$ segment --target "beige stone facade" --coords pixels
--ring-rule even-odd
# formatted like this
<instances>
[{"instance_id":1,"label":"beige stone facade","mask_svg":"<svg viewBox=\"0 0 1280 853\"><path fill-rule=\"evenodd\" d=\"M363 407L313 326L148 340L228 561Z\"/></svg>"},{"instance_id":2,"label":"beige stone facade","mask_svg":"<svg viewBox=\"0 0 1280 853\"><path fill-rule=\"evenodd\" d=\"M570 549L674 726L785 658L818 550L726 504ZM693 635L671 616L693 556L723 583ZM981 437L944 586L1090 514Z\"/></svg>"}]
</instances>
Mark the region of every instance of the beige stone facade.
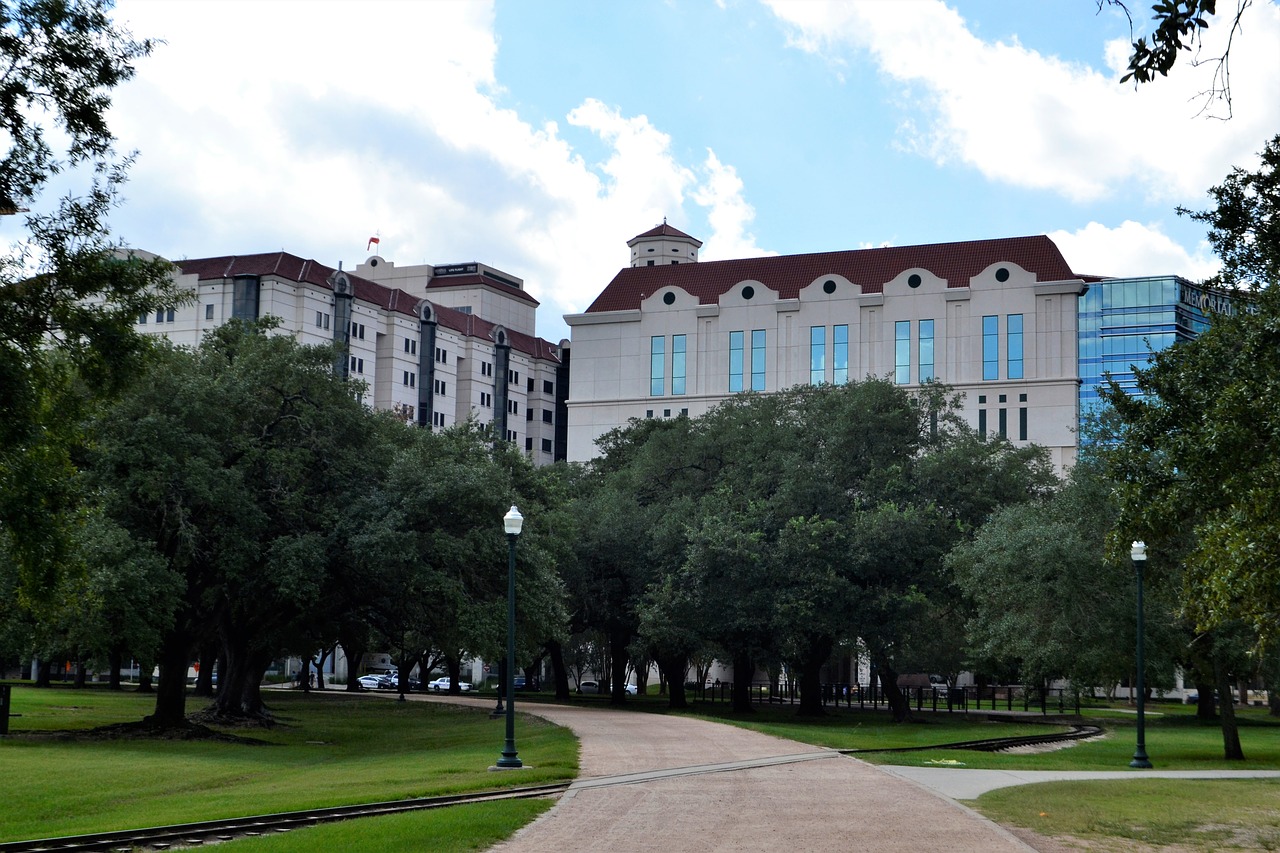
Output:
<instances>
[{"instance_id":1,"label":"beige stone facade","mask_svg":"<svg viewBox=\"0 0 1280 853\"><path fill-rule=\"evenodd\" d=\"M573 374L569 400L568 459L589 460L600 435L632 418L698 416L738 391L771 392L805 383L840 383L870 376L886 377L911 389L932 377L962 392L964 417L977 429L1005 435L1017 445L1034 443L1048 447L1059 470L1074 459L1078 400L1077 345L1077 297L1087 288L1046 236L696 263L697 240L684 234L689 250L680 263L646 265L643 260L646 241L676 257L681 234L666 224L630 241L634 266L621 270L585 313L565 316L572 331Z\"/></svg>"}]
</instances>

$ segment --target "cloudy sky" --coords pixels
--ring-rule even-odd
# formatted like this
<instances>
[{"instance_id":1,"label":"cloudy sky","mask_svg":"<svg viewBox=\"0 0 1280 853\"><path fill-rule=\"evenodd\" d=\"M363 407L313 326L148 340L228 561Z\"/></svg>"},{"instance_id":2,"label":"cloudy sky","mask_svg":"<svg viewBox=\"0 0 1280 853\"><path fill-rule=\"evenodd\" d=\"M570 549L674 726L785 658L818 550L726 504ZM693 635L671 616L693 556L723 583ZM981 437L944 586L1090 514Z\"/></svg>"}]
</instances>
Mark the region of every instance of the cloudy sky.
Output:
<instances>
[{"instance_id":1,"label":"cloudy sky","mask_svg":"<svg viewBox=\"0 0 1280 853\"><path fill-rule=\"evenodd\" d=\"M1175 206L1203 207L1207 190L1236 165L1252 167L1264 142L1280 129L1280 7L1272 0L1254 0L1232 53L1233 118L1199 114L1212 69L1180 63L1170 78L1140 89L1119 82L1131 37L1128 20L1091 0L986 0L882 2L755 0L528 0L400 2L119 0L115 16L136 34L165 40L117 95L112 120L122 148L140 152L114 226L126 243L176 259L282 250L348 269L368 257L368 238L378 235L381 255L400 264L483 261L521 277L541 303L538 334L556 341L568 333L560 315L583 310L628 258L626 240L666 219L704 242L703 260L1049 233L1078 273L1209 275L1216 267L1199 224L1176 216ZM1228 28L1215 19L1204 51L1211 54ZM1151 0L1133 0L1144 20Z\"/></svg>"}]
</instances>

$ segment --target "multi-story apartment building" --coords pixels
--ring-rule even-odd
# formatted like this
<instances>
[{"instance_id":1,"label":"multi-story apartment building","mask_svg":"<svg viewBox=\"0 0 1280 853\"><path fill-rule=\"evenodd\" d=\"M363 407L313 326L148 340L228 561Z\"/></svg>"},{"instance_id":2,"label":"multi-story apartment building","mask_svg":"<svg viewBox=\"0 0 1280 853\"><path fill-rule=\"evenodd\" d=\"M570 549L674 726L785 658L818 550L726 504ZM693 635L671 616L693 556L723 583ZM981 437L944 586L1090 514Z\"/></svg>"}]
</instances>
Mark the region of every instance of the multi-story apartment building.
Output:
<instances>
[{"instance_id":1,"label":"multi-story apartment building","mask_svg":"<svg viewBox=\"0 0 1280 853\"><path fill-rule=\"evenodd\" d=\"M699 241L665 223L630 240L631 266L620 271L584 313L565 316L572 330L574 370L569 402L568 459L592 459L597 437L633 418L699 415L738 391L771 392L805 383L842 383L870 376L885 377L910 389L936 379L962 392L964 417L979 431L999 433L1017 444L1035 443L1047 447L1060 470L1074 459L1079 393L1077 299L1088 290L1087 280L1072 272L1055 245L1044 236L704 262L698 262Z\"/></svg>"},{"instance_id":2,"label":"multi-story apartment building","mask_svg":"<svg viewBox=\"0 0 1280 853\"><path fill-rule=\"evenodd\" d=\"M140 317L138 329L194 346L205 332L233 318L250 320L273 315L281 322L276 334L290 334L305 344L337 344L336 372L367 385L364 401L372 407L393 411L407 421L434 428L447 427L472 415L524 449L538 465L566 457L567 349L536 336L536 300L526 292L521 279L479 263L401 267L374 255L349 273L283 252L184 260L176 263L179 285L196 294L193 304Z\"/></svg>"}]
</instances>

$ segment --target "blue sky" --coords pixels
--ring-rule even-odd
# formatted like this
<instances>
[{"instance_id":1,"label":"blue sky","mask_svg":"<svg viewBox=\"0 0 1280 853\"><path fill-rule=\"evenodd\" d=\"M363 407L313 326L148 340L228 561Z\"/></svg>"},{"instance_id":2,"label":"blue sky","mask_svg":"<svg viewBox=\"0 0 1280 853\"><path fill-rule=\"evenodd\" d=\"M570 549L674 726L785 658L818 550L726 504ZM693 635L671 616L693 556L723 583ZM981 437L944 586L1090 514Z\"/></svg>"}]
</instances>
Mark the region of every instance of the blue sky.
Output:
<instances>
[{"instance_id":1,"label":"blue sky","mask_svg":"<svg viewBox=\"0 0 1280 853\"><path fill-rule=\"evenodd\" d=\"M380 255L399 264L483 261L520 276L542 304L538 333L554 341L569 334L560 315L583 310L628 258L625 240L667 219L705 242L703 260L1049 233L1078 273L1207 276L1215 270L1199 224L1175 216L1175 205L1199 207L1232 165L1251 167L1264 142L1280 130L1280 9L1273 0L1255 0L1233 52L1234 115L1229 121L1198 114L1210 69L1181 64L1168 79L1138 90L1120 82L1131 31L1123 15L1089 0L852 2L728 0L421 2L231 2L119 0L116 16L137 34L166 39L117 96L112 119L122 147L140 152L114 226L129 244L175 258L281 250L350 268L365 259L368 237L380 236ZM1209 31L1208 54L1227 30L1219 19Z\"/></svg>"}]
</instances>

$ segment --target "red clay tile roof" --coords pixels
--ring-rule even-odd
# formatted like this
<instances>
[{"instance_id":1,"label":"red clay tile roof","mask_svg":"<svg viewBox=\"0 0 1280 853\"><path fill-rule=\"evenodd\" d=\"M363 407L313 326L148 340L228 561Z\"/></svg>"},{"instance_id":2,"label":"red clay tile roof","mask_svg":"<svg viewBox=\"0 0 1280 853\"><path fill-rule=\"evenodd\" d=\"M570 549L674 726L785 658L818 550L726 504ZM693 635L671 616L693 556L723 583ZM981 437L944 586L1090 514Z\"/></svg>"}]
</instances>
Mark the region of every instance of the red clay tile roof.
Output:
<instances>
[{"instance_id":1,"label":"red clay tile roof","mask_svg":"<svg viewBox=\"0 0 1280 853\"><path fill-rule=\"evenodd\" d=\"M327 280L336 269L284 252L183 260L175 262L184 274L196 274L200 280L228 278L238 275L274 276L290 281L309 284L327 290L332 289ZM358 300L378 306L386 311L416 318L417 297L402 290L390 288L346 272ZM438 323L462 334L490 339L495 324L461 311L432 303L435 309ZM508 330L512 347L533 357L560 362L555 345L543 339ZM536 305L537 301L527 294L514 288L507 288L503 293L512 291ZM451 283L461 283L460 279L481 278L476 276L442 279ZM498 284L491 281L487 285L497 288Z\"/></svg>"},{"instance_id":2,"label":"red clay tile roof","mask_svg":"<svg viewBox=\"0 0 1280 853\"><path fill-rule=\"evenodd\" d=\"M1012 262L1034 274L1037 281L1060 281L1077 279L1056 246L1046 235L1025 237L755 258L623 268L588 307L587 313L638 309L643 299L665 287L676 286L699 298L699 304L715 304L719 297L744 280L756 280L783 299L796 298L800 289L827 275L840 275L861 286L863 293L882 293L884 284L908 269L922 268L947 281L949 287L967 287L971 278L996 262Z\"/></svg>"},{"instance_id":3,"label":"red clay tile roof","mask_svg":"<svg viewBox=\"0 0 1280 853\"><path fill-rule=\"evenodd\" d=\"M691 241L700 247L704 244L695 238L667 224L665 220L662 224L633 238L627 243L630 245L636 241L642 239L654 237L670 237L686 239Z\"/></svg>"}]
</instances>

